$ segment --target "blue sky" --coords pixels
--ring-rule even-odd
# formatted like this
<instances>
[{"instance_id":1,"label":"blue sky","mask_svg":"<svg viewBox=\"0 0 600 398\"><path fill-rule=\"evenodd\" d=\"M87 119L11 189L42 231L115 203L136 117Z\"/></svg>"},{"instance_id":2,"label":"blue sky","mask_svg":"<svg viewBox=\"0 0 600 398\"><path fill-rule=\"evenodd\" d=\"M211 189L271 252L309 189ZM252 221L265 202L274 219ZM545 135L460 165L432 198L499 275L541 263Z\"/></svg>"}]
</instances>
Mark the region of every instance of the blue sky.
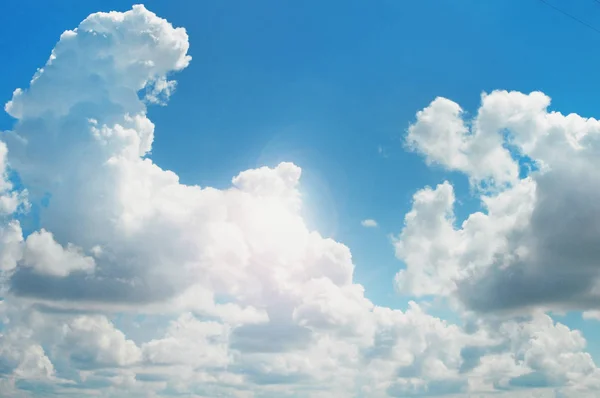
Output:
<instances>
[{"instance_id":1,"label":"blue sky","mask_svg":"<svg viewBox=\"0 0 600 398\"><path fill-rule=\"evenodd\" d=\"M310 227L350 247L355 266L354 281L365 286L365 296L376 305L406 310L411 294L394 290L394 276L405 265L395 256L392 237L401 234L405 215L411 210L413 193L448 180L454 185L456 226L481 207L464 170L425 164L424 155L408 151L404 142L408 126L416 120L414 115L437 97L445 97L461 105L467 120L476 115L481 93L498 89L523 92L540 91L552 98L551 108L585 117L600 117L595 101L600 85L594 78L600 59L595 48L600 42L600 35L536 0L477 1L473 0L404 1L284 2L267 0L258 2L221 2L147 1L144 6L175 26L187 29L192 60L188 67L172 75L178 85L167 106L149 106L148 115L157 128L150 158L162 168L176 172L182 183L226 189L238 172L263 166L275 167L284 160L302 167L303 216ZM90 14L99 11L127 11L133 4L122 1L49 2L26 0L0 5L3 15L9 16L0 27L0 46L4 54L0 92L5 104L16 87L26 87L37 68L43 66L63 31L75 27ZM582 320L580 310L554 318L584 333L589 352L600 361L600 340L593 334L598 324ZM564 10L600 28L600 4L591 0L568 3L554 0ZM453 322L461 320L443 304L429 312ZM16 120L4 112L0 117L0 130L12 130ZM376 219L378 228L363 228L363 219ZM419 301L434 300L427 295Z\"/></svg>"}]
</instances>

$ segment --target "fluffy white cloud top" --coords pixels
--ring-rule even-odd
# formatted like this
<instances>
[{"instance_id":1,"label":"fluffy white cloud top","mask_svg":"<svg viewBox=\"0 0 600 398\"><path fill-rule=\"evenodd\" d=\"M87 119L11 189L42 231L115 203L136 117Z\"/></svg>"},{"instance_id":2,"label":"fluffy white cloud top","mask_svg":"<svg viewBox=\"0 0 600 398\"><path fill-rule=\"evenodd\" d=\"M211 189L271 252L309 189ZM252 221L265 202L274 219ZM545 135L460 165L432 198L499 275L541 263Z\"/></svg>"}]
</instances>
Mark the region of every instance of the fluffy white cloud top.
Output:
<instances>
[{"instance_id":1,"label":"fluffy white cloud top","mask_svg":"<svg viewBox=\"0 0 600 398\"><path fill-rule=\"evenodd\" d=\"M406 216L404 228L396 241L396 253L407 265L395 278L401 290L417 295L440 294L457 297L470 309L483 312L528 309L532 308L594 310L600 302L600 191L598 183L600 121L573 114L566 115L548 110L550 98L539 92L524 94L517 92L495 91L483 95L480 108L471 120L463 120L460 106L450 100L438 98L417 115L416 122L409 127L408 138L411 147L424 155L427 160L464 173L473 184L473 189L480 198L482 211L471 214L459 226L454 215L455 199L452 184L445 182L434 188L425 188L414 195L413 208Z\"/></svg>"},{"instance_id":2,"label":"fluffy white cloud top","mask_svg":"<svg viewBox=\"0 0 600 398\"><path fill-rule=\"evenodd\" d=\"M417 296L431 294L458 297L468 311L459 311L466 324L453 324L427 313L424 305L411 301L404 311L373 305L353 278L354 266L349 248L308 228L301 215L300 168L290 163L242 171L225 190L181 184L176 173L161 168L150 159L155 127L147 117L146 104L165 104L177 86L170 76L190 63L187 33L139 5L127 12L93 13L76 28L62 34L49 59L25 89L17 89L4 109L17 120L12 131L3 134L0 149L0 267L2 288L0 342L0 396L67 395L117 397L187 396L202 397L231 396L363 396L367 397L490 394L517 397L525 386L536 386L538 396L591 395L600 382L600 373L586 350L583 336L536 310L518 318L476 314L475 310L544 304L585 305L596 296L593 239L596 209L578 195L594 196L593 174L596 121L546 112L548 100L543 94L493 93L486 97L471 132L455 103L440 98L419 114L407 137L412 148L425 154L427 160L466 173L479 190L486 212L472 214L459 230L454 224L452 186L448 183L419 191L395 247L407 266L397 277L399 288ZM539 163L540 172L522 179L500 132L509 129L511 143ZM48 200L40 209L38 230L24 236L19 220L30 204ZM550 283L563 276L566 262L577 270L560 290ZM15 191L6 168L18 174L27 191Z\"/></svg>"}]
</instances>

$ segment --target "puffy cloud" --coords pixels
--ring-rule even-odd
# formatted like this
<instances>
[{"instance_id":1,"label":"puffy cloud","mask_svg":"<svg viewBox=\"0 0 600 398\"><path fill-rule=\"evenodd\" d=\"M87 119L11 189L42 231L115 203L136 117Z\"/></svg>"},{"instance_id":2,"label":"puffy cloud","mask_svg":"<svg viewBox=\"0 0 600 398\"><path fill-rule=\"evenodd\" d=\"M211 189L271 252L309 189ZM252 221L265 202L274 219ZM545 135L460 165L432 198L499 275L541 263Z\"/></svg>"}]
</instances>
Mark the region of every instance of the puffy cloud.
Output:
<instances>
[{"instance_id":1,"label":"puffy cloud","mask_svg":"<svg viewBox=\"0 0 600 398\"><path fill-rule=\"evenodd\" d=\"M23 256L23 266L30 267L37 273L60 277L66 276L73 272L79 271L88 272L93 271L95 264L94 259L88 256L83 255L81 249L69 243L65 249L54 240L52 233L42 229L38 232L35 232L28 236L25 242Z\"/></svg>"},{"instance_id":2,"label":"puffy cloud","mask_svg":"<svg viewBox=\"0 0 600 398\"><path fill-rule=\"evenodd\" d=\"M192 314L188 313L180 316L177 320L172 322L166 334L163 338L151 340L143 345L142 350L145 359L151 364L185 364L195 367L225 367L230 361L228 353L228 327L220 323L210 321L202 322L194 318Z\"/></svg>"},{"instance_id":3,"label":"puffy cloud","mask_svg":"<svg viewBox=\"0 0 600 398\"><path fill-rule=\"evenodd\" d=\"M9 170L7 157L8 149L4 142L0 141L0 217L4 217L9 216L18 211L21 206L25 211L29 204L27 200L27 190L20 191L13 190L13 184L9 177Z\"/></svg>"},{"instance_id":4,"label":"puffy cloud","mask_svg":"<svg viewBox=\"0 0 600 398\"><path fill-rule=\"evenodd\" d=\"M599 121L574 114L564 115L547 109L551 99L538 91L527 95L516 92L496 91L482 97L482 105L472 120L464 121L459 106L447 99L436 99L429 107L418 113L416 122L409 128L407 140L430 160L465 173L473 183L493 189L477 191L483 210L469 215L460 226L455 225L453 213L454 200L449 183L415 194L413 208L406 218L406 224L396 243L397 254L406 264L406 269L400 272L397 279L402 290L416 294L455 294L470 308L481 311L527 308L531 307L593 309L598 298L598 235L599 221L597 181ZM532 165L526 177L516 178L517 163ZM485 145L473 144L478 140L485 140ZM500 162L493 154L503 154Z\"/></svg>"},{"instance_id":5,"label":"puffy cloud","mask_svg":"<svg viewBox=\"0 0 600 398\"><path fill-rule=\"evenodd\" d=\"M0 140L0 271L10 271L14 269L22 256L22 243L23 239L22 230L19 221L9 219L20 210L27 211L29 207L26 190L18 191L13 189L13 184L9 179L8 149L5 143Z\"/></svg>"},{"instance_id":6,"label":"puffy cloud","mask_svg":"<svg viewBox=\"0 0 600 398\"><path fill-rule=\"evenodd\" d=\"M22 247L23 239L22 230L19 222L12 220L7 223L7 224L0 226L0 269L4 271L9 271L15 268L22 257Z\"/></svg>"},{"instance_id":7,"label":"puffy cloud","mask_svg":"<svg viewBox=\"0 0 600 398\"><path fill-rule=\"evenodd\" d=\"M15 198L17 205L5 206L0 231L0 250L2 293L0 351L0 392L17 397L22 383L43 383L48 394L97 394L116 397L185 395L192 396L399 396L491 392L504 388L518 389L523 375L584 391L594 388L596 369L585 349L583 336L545 317L521 320L477 321L472 331L428 314L423 306L411 301L406 311L373 305L353 278L354 266L349 248L308 228L301 215L300 168L290 162L241 172L225 190L181 184L176 173L161 168L150 159L155 127L146 114L147 103L165 103L176 84L166 78L189 64L187 34L139 5L127 12L95 13L61 36L46 65L35 75L27 89L17 89L5 109L18 121L4 139L2 197ZM487 273L486 263L511 246L513 233L527 233L529 216L535 213L532 197L540 188L533 178L517 181L515 164L506 152L493 146L500 140L466 132L457 106L443 100L419 116L420 127L412 129L413 146L434 162L471 174L472 182L500 190L482 198L488 212L472 215L459 231L454 228L454 193L449 182L416 193L414 210L406 217L406 230L397 238L397 251L408 267L398 278L401 288L423 294L451 295L466 279ZM18 222L9 215L26 206L25 197L40 207L38 229L25 238ZM446 126L446 145L437 147L428 129L432 126ZM15 190L6 174L7 166L18 173L28 193ZM481 129L490 129L499 123L491 115L481 122ZM538 139L523 135L522 141L537 148ZM566 361L569 372L562 374L559 359ZM484 159L499 159L503 165L488 165ZM453 125L436 120L440 114ZM528 256L527 246L516 255ZM132 317L130 326L122 319Z\"/></svg>"},{"instance_id":8,"label":"puffy cloud","mask_svg":"<svg viewBox=\"0 0 600 398\"><path fill-rule=\"evenodd\" d=\"M45 66L38 71L31 81L28 90L17 89L4 109L12 116L21 120L39 117L66 116L77 107L93 105L102 106L110 105L124 107L116 112L135 108L138 112L144 110L136 92L155 82L154 87L168 87L163 83L168 72L185 68L191 59L187 52L189 48L186 31L181 28L174 28L166 21L149 12L140 4L127 13L94 13L81 22L77 29L65 31L60 38ZM68 81L64 81L60 91L55 90L56 81L68 75Z\"/></svg>"},{"instance_id":9,"label":"puffy cloud","mask_svg":"<svg viewBox=\"0 0 600 398\"><path fill-rule=\"evenodd\" d=\"M406 142L409 148L424 154L428 164L438 164L452 170L456 170L464 172L477 183L484 181L500 185L514 182L518 177L518 166L511 156L509 151L502 146L502 136L484 131L476 125L474 129L470 130L462 117L463 111L458 104L444 98L436 98L428 107L417 113L417 121L409 127Z\"/></svg>"},{"instance_id":10,"label":"puffy cloud","mask_svg":"<svg viewBox=\"0 0 600 398\"><path fill-rule=\"evenodd\" d=\"M141 352L134 342L126 339L125 335L120 331L104 316L99 315L91 316L85 315L76 317L63 325L61 346L62 352L68 352L71 359L84 367L95 366L124 366L133 364L140 360Z\"/></svg>"},{"instance_id":11,"label":"puffy cloud","mask_svg":"<svg viewBox=\"0 0 600 398\"><path fill-rule=\"evenodd\" d=\"M413 199L413 209L405 216L405 227L400 236L395 243L397 256L403 259L408 268L400 271L396 276L396 282L401 290L408 291L416 295L439 294L446 294L453 289L452 284L456 279L459 268L458 264L450 262L453 252L457 250L458 237L453 227L453 221L452 206L455 199L452 186L447 182L440 185L434 189L426 188L416 193Z\"/></svg>"},{"instance_id":12,"label":"puffy cloud","mask_svg":"<svg viewBox=\"0 0 600 398\"><path fill-rule=\"evenodd\" d=\"M375 220L371 219L366 219L361 221L361 225L364 227L371 228L377 227L378 225L378 224Z\"/></svg>"},{"instance_id":13,"label":"puffy cloud","mask_svg":"<svg viewBox=\"0 0 600 398\"><path fill-rule=\"evenodd\" d=\"M463 350L463 354L471 357L470 365L472 377L480 378L481 382L487 383L490 388L497 387L503 389L517 389L521 387L534 385L538 387L561 386L573 386L597 388L600 378L600 372L591 357L585 350L586 342L581 333L551 319L548 315L536 313L524 319L498 320L479 321L480 327L484 330L492 344L484 345Z\"/></svg>"},{"instance_id":14,"label":"puffy cloud","mask_svg":"<svg viewBox=\"0 0 600 398\"><path fill-rule=\"evenodd\" d=\"M3 360L3 368L8 367L12 367L13 374L20 379L51 379L55 372L53 365L45 354L44 349L38 344L24 345L17 347L4 345L0 354Z\"/></svg>"},{"instance_id":15,"label":"puffy cloud","mask_svg":"<svg viewBox=\"0 0 600 398\"><path fill-rule=\"evenodd\" d=\"M396 255L405 262L407 268L397 273L396 280L399 288L419 296L432 294L447 295L455 291L458 282L478 272L484 267L498 259L498 254L507 249L508 242L506 236L524 229L533 207L532 202L536 189L534 182L527 177L512 187L492 196L481 196L481 202L485 212L472 213L457 229L454 213L455 198L453 186L447 181L434 188L425 188L414 194L412 210L405 216L405 226L395 241ZM513 255L524 253L526 248L520 245Z\"/></svg>"}]
</instances>

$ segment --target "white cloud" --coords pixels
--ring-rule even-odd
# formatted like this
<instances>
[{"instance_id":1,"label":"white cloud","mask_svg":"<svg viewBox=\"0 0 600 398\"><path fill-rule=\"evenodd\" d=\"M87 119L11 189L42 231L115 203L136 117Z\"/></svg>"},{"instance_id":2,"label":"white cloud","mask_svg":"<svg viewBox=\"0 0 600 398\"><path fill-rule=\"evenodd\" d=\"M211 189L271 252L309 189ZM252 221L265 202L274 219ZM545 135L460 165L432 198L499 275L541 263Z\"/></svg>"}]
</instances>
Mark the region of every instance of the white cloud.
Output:
<instances>
[{"instance_id":1,"label":"white cloud","mask_svg":"<svg viewBox=\"0 0 600 398\"><path fill-rule=\"evenodd\" d=\"M453 228L453 221L452 206L455 200L452 186L447 182L440 185L435 189L425 188L414 195L413 208L405 217L405 227L395 244L397 256L405 261L407 268L399 272L396 277L396 282L402 291L408 291L418 296L432 294L446 294L453 289L453 282L457 277L458 265L450 261L453 253L457 250L458 237Z\"/></svg>"},{"instance_id":2,"label":"white cloud","mask_svg":"<svg viewBox=\"0 0 600 398\"><path fill-rule=\"evenodd\" d=\"M4 216L9 215L17 211L19 205L26 204L26 191L20 193L18 192L12 191L13 185L8 176L8 166L7 157L8 149L5 143L0 141L0 216Z\"/></svg>"},{"instance_id":3,"label":"white cloud","mask_svg":"<svg viewBox=\"0 0 600 398\"><path fill-rule=\"evenodd\" d=\"M596 386L600 380L600 372L589 354L585 350L586 341L579 331L570 330L567 326L553 321L549 316L542 314L536 314L527 322L512 321L504 322L495 328L488 328L493 338L498 338L507 344L511 344L515 359L514 366L521 369L518 376L502 381L508 387L515 387L527 385L533 383L543 383L551 385L565 385ZM492 363L480 362L479 371L485 371L483 366L497 366ZM474 374L478 371L476 367Z\"/></svg>"},{"instance_id":4,"label":"white cloud","mask_svg":"<svg viewBox=\"0 0 600 398\"><path fill-rule=\"evenodd\" d=\"M228 347L228 341L229 329L226 325L215 322L199 322L192 314L188 313L180 316L177 320L172 322L165 337L147 342L142 347L144 357L149 363L162 365L169 364L186 364L195 368L200 367L225 368L230 362Z\"/></svg>"},{"instance_id":5,"label":"white cloud","mask_svg":"<svg viewBox=\"0 0 600 398\"><path fill-rule=\"evenodd\" d=\"M524 179L512 187L493 196L480 196L485 212L472 213L457 230L453 208L456 202L452 185L447 181L434 188L425 188L414 194L412 210L405 216L405 225L400 235L395 241L396 255L405 262L406 268L397 274L396 281L401 290L419 296L432 294L447 295L456 290L456 283L485 267L498 259L498 254L507 248L508 243L505 236L510 233L516 233L524 229L533 209L532 200L535 194L535 183L530 179ZM524 254L526 248L520 246L513 255Z\"/></svg>"},{"instance_id":6,"label":"white cloud","mask_svg":"<svg viewBox=\"0 0 600 398\"><path fill-rule=\"evenodd\" d=\"M19 381L44 382L49 393L96 394L115 397L172 395L207 396L352 396L358 392L369 397L488 392L505 385L518 389L519 377L531 374L539 381L586 391L595 386L597 369L584 350L584 337L543 315L519 320L477 319L472 331L428 314L414 301L404 311L373 305L353 278L354 266L349 248L308 228L301 216L300 167L290 163L244 171L232 179L232 186L224 190L182 184L175 172L164 170L150 159L155 127L146 115L146 103L166 101L176 83L166 80L170 73L185 68L189 62L187 33L139 6L127 12L95 13L61 37L45 67L38 72L27 89L16 90L6 109L18 122L6 137L8 162L28 188L30 200L37 204L49 194L49 204L40 210L39 229L24 240L17 220L3 219L0 234L3 330L0 339L0 371L15 383L0 383L3 395L18 395ZM449 182L418 192L396 246L408 268L397 278L402 288L417 294L452 294L466 275L478 275L499 252L513 246L508 234L526 230L532 209L533 180L515 180L515 165L496 144L498 140L465 132L458 107L443 100L419 116L420 127L412 129L413 145L431 160L471 174L474 184L494 178L501 193L481 198L489 212L472 215L459 231L453 225L454 192ZM132 325L169 324L126 334L121 316L136 318ZM431 125L445 128L445 146L436 145ZM3 195L24 199L5 178ZM482 129L498 124L491 115L481 123ZM483 162L491 158L500 160L498 166ZM515 255L528 256L526 249L514 251ZM524 144L539 142L523 135Z\"/></svg>"},{"instance_id":7,"label":"white cloud","mask_svg":"<svg viewBox=\"0 0 600 398\"><path fill-rule=\"evenodd\" d=\"M42 274L60 277L64 277L75 271L91 272L95 267L95 262L93 258L84 255L80 248L68 243L66 249L64 248L54 240L52 233L42 229L38 232L34 232L28 236L25 242L23 256L23 266L30 267L36 272Z\"/></svg>"},{"instance_id":8,"label":"white cloud","mask_svg":"<svg viewBox=\"0 0 600 398\"><path fill-rule=\"evenodd\" d=\"M23 239L21 226L18 221L13 220L2 226L0 226L0 270L7 271L13 270L22 257L22 245Z\"/></svg>"},{"instance_id":9,"label":"white cloud","mask_svg":"<svg viewBox=\"0 0 600 398\"><path fill-rule=\"evenodd\" d=\"M19 349L19 352L9 352L3 351L2 354L3 358L7 358L16 359L16 366L13 371L15 376L18 378L27 379L51 379L55 372L54 366L46 355L42 347L36 343Z\"/></svg>"},{"instance_id":10,"label":"white cloud","mask_svg":"<svg viewBox=\"0 0 600 398\"><path fill-rule=\"evenodd\" d=\"M585 311L582 313L583 319L590 320L590 319L595 320L600 320L600 311L596 310L591 310L593 311Z\"/></svg>"},{"instance_id":11,"label":"white cloud","mask_svg":"<svg viewBox=\"0 0 600 398\"><path fill-rule=\"evenodd\" d=\"M597 240L600 191L597 182L599 121L572 114L564 115L546 110L551 100L538 91L527 95L516 92L496 91L482 97L482 105L472 120L464 122L459 106L447 99L436 99L428 108L418 113L416 123L409 128L408 141L428 158L449 168L463 171L472 182L493 188L487 194L477 191L484 211L471 214L460 226L453 221L454 201L448 182L434 190L426 189L416 194L412 211L407 215L406 224L396 243L397 254L408 266L397 277L401 290L415 294L455 294L470 308L483 311L498 309L524 309L537 306L558 309L594 309L598 296L598 260ZM517 160L534 162L537 168L526 178L517 179L515 173ZM515 160L507 158L506 146L514 148ZM492 153L503 154L500 162ZM485 141L485 145L474 144L480 139Z\"/></svg>"},{"instance_id":12,"label":"white cloud","mask_svg":"<svg viewBox=\"0 0 600 398\"><path fill-rule=\"evenodd\" d=\"M465 172L477 183L484 181L499 185L516 182L518 176L518 166L511 156L508 150L502 146L502 136L495 134L491 134L480 129L476 123L471 131L462 118L463 112L459 105L445 98L437 98L428 107L417 113L417 121L409 127L406 139L409 148L424 154L428 164L439 164L449 169Z\"/></svg>"},{"instance_id":13,"label":"white cloud","mask_svg":"<svg viewBox=\"0 0 600 398\"><path fill-rule=\"evenodd\" d=\"M378 224L375 220L371 219L366 219L361 221L361 225L364 227L371 228L377 227L378 225Z\"/></svg>"},{"instance_id":14,"label":"white cloud","mask_svg":"<svg viewBox=\"0 0 600 398\"><path fill-rule=\"evenodd\" d=\"M124 366L133 364L141 360L141 352L134 342L127 339L123 333L115 328L113 324L104 316L89 316L78 316L63 325L61 347L62 351L67 353L71 359L85 366Z\"/></svg>"}]
</instances>

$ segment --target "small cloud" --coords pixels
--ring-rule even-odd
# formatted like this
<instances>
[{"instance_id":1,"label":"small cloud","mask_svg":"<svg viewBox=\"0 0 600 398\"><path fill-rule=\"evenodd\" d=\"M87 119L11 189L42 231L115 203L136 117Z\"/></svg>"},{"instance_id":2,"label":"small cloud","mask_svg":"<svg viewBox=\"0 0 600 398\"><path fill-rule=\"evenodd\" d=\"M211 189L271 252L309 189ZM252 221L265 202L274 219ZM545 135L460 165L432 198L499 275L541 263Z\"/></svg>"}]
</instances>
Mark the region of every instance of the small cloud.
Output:
<instances>
[{"instance_id":1,"label":"small cloud","mask_svg":"<svg viewBox=\"0 0 600 398\"><path fill-rule=\"evenodd\" d=\"M377 222L375 220L371 219L366 219L362 221L361 220L361 225L368 228L373 228L378 226Z\"/></svg>"},{"instance_id":2,"label":"small cloud","mask_svg":"<svg viewBox=\"0 0 600 398\"><path fill-rule=\"evenodd\" d=\"M588 320L592 319L595 320L600 320L600 311L594 310L590 311L586 311L582 313L582 315L583 319Z\"/></svg>"}]
</instances>

